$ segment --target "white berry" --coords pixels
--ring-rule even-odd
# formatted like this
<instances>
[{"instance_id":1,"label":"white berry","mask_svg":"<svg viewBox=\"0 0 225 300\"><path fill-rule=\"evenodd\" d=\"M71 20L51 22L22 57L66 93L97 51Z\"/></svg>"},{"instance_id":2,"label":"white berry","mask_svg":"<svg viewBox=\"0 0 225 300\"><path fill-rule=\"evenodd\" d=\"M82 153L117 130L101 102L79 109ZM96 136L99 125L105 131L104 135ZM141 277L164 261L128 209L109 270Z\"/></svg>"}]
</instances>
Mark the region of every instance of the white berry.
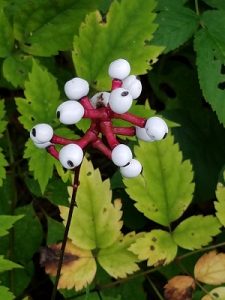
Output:
<instances>
[{"instance_id":1,"label":"white berry","mask_svg":"<svg viewBox=\"0 0 225 300\"><path fill-rule=\"evenodd\" d=\"M106 92L100 92L96 94L90 99L90 101L91 103L94 108L98 108L104 106L106 107L107 106L109 101L110 93Z\"/></svg>"},{"instance_id":2,"label":"white berry","mask_svg":"<svg viewBox=\"0 0 225 300\"><path fill-rule=\"evenodd\" d=\"M132 158L132 153L129 147L123 144L118 144L112 151L112 160L115 165L120 167L124 166L130 162Z\"/></svg>"},{"instance_id":3,"label":"white berry","mask_svg":"<svg viewBox=\"0 0 225 300\"><path fill-rule=\"evenodd\" d=\"M168 129L167 125L164 120L158 117L152 117L148 119L145 125L145 128L148 135L152 140L160 140L166 137L167 133L168 133Z\"/></svg>"},{"instance_id":4,"label":"white berry","mask_svg":"<svg viewBox=\"0 0 225 300\"><path fill-rule=\"evenodd\" d=\"M138 160L134 159L132 159L129 164L123 167L120 167L120 169L121 175L127 178L130 178L138 176L141 172L142 170L142 166Z\"/></svg>"},{"instance_id":5,"label":"white berry","mask_svg":"<svg viewBox=\"0 0 225 300\"><path fill-rule=\"evenodd\" d=\"M64 90L67 97L72 100L78 100L87 95L89 91L89 85L87 81L81 78L77 77L76 77L72 79L68 81L67 81L64 87Z\"/></svg>"},{"instance_id":6,"label":"white berry","mask_svg":"<svg viewBox=\"0 0 225 300\"><path fill-rule=\"evenodd\" d=\"M83 151L81 147L75 144L69 144L65 146L61 148L61 149L59 152L59 160L65 169L72 169L80 165L83 159Z\"/></svg>"},{"instance_id":7,"label":"white berry","mask_svg":"<svg viewBox=\"0 0 225 300\"><path fill-rule=\"evenodd\" d=\"M69 100L64 102L57 108L57 109L56 115L60 122L66 125L71 125L76 123L80 121L82 118L84 114L84 109L82 105L79 102L71 100Z\"/></svg>"},{"instance_id":8,"label":"white berry","mask_svg":"<svg viewBox=\"0 0 225 300\"><path fill-rule=\"evenodd\" d=\"M48 142L52 139L53 135L53 130L51 126L47 124L43 123L39 124L38 124L31 129L30 133L30 137L35 144L40 144Z\"/></svg>"},{"instance_id":9,"label":"white berry","mask_svg":"<svg viewBox=\"0 0 225 300\"><path fill-rule=\"evenodd\" d=\"M112 111L116 113L120 114L124 113L128 111L132 105L132 100L133 100L131 95L128 91L123 88L117 88L111 92L109 99L109 105Z\"/></svg>"},{"instance_id":10,"label":"white berry","mask_svg":"<svg viewBox=\"0 0 225 300\"><path fill-rule=\"evenodd\" d=\"M118 59L114 61L109 65L109 67L108 72L110 77L114 79L118 79L121 80L125 79L130 73L130 69L131 70L129 62L124 59Z\"/></svg>"},{"instance_id":11,"label":"white berry","mask_svg":"<svg viewBox=\"0 0 225 300\"><path fill-rule=\"evenodd\" d=\"M133 99L137 99L140 95L142 91L142 85L140 80L135 77L137 76L133 75L131 75L129 76L123 80L123 82L122 87L129 91L132 96Z\"/></svg>"},{"instance_id":12,"label":"white berry","mask_svg":"<svg viewBox=\"0 0 225 300\"><path fill-rule=\"evenodd\" d=\"M39 143L35 143L34 141L34 144L37 148L44 149L52 145L52 143L51 142Z\"/></svg>"},{"instance_id":13,"label":"white berry","mask_svg":"<svg viewBox=\"0 0 225 300\"><path fill-rule=\"evenodd\" d=\"M147 133L145 128L143 128L136 126L136 135L138 139L148 142L150 142L154 141Z\"/></svg>"}]
</instances>

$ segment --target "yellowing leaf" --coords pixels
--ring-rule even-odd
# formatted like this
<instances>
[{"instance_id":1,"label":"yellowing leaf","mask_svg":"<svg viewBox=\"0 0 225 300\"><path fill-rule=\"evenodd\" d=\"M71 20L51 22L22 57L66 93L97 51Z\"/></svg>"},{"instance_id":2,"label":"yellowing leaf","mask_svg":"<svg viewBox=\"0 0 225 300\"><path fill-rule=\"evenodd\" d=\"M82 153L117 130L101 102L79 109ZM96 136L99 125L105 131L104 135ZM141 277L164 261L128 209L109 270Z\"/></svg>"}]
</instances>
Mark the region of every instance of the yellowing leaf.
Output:
<instances>
[{"instance_id":1,"label":"yellowing leaf","mask_svg":"<svg viewBox=\"0 0 225 300\"><path fill-rule=\"evenodd\" d=\"M218 253L215 251L211 251L211 252L204 254L197 262L194 269L194 274L196 279L204 283L214 285L218 285L224 283L225 283L225 254L223 253Z\"/></svg>"},{"instance_id":2,"label":"yellowing leaf","mask_svg":"<svg viewBox=\"0 0 225 300\"><path fill-rule=\"evenodd\" d=\"M164 48L151 45L145 41L150 41L157 26L154 22L156 15L153 11L156 5L156 0L150 0L140 1L132 0L125 0L121 1L113 1L104 21L99 12L92 13L87 16L85 22L80 26L79 36L75 36L74 43L73 60L77 74L89 81L90 84L95 85L102 90L110 88L110 79L107 73L109 64L114 60L120 58L125 58L130 62L133 74L144 74L151 68L150 64L154 63Z\"/></svg>"},{"instance_id":3,"label":"yellowing leaf","mask_svg":"<svg viewBox=\"0 0 225 300\"><path fill-rule=\"evenodd\" d=\"M223 178L222 182L218 182L216 192L216 196L218 201L214 202L215 207L217 212L216 215L221 223L222 224L225 226L225 185L224 181L225 177L225 170L223 174Z\"/></svg>"},{"instance_id":4,"label":"yellowing leaf","mask_svg":"<svg viewBox=\"0 0 225 300\"><path fill-rule=\"evenodd\" d=\"M191 300L192 298L193 291L195 290L195 282L193 278L189 276L184 276L180 275L182 276L176 276L169 280L167 284L164 286L165 292L164 290L164 295L165 299L170 300Z\"/></svg>"},{"instance_id":5,"label":"yellowing leaf","mask_svg":"<svg viewBox=\"0 0 225 300\"><path fill-rule=\"evenodd\" d=\"M147 264L150 266L165 265L171 262L175 258L177 251L177 246L172 239L171 235L168 232L160 230L152 230L151 232L147 233L142 237L141 237L128 249L137 255L140 260L148 260Z\"/></svg>"},{"instance_id":6,"label":"yellowing leaf","mask_svg":"<svg viewBox=\"0 0 225 300\"><path fill-rule=\"evenodd\" d=\"M128 249L132 243L134 243L136 239L136 235L133 231L125 236L121 236L119 240L118 240L112 245L107 248L100 250L97 256L98 261L104 270L105 269L108 274L115 278L125 278L129 274L131 274L139 269L137 263L138 259L136 255L135 255L130 251Z\"/></svg>"},{"instance_id":7,"label":"yellowing leaf","mask_svg":"<svg viewBox=\"0 0 225 300\"><path fill-rule=\"evenodd\" d=\"M84 249L106 248L114 243L119 238L122 225L122 221L120 221L122 215L121 206L121 200L116 200L113 205L111 202L112 193L110 189L110 184L109 180L102 181L99 170L94 170L92 163L86 159L84 159L82 165L80 175L80 183L77 193L76 199L77 207L75 207L69 233L69 238L78 246ZM64 207L60 207L60 211L65 225L68 213L68 208Z\"/></svg>"},{"instance_id":8,"label":"yellowing leaf","mask_svg":"<svg viewBox=\"0 0 225 300\"><path fill-rule=\"evenodd\" d=\"M200 216L193 216L186 219L177 226L173 233L173 237L175 242L181 247L192 250L193 249L198 249L206 245L212 241L212 237L220 233L220 228L221 226L219 222L216 217L211 215L207 216L198 215Z\"/></svg>"},{"instance_id":9,"label":"yellowing leaf","mask_svg":"<svg viewBox=\"0 0 225 300\"><path fill-rule=\"evenodd\" d=\"M167 226L173 221L179 218L187 208L191 201L194 188L192 167L190 161L182 161L182 154L179 150L178 144L174 144L173 137L169 135L165 140L153 143L139 142L140 147L135 147L134 151L137 158L141 163L143 167L142 175L132 179L125 179L123 180L126 186L126 190L130 197L136 201L135 205L139 211L143 212L146 217L162 225Z\"/></svg>"},{"instance_id":10,"label":"yellowing leaf","mask_svg":"<svg viewBox=\"0 0 225 300\"><path fill-rule=\"evenodd\" d=\"M63 265L62 268L58 288L65 289L70 289L74 288L77 292L91 283L95 275L96 271L96 263L91 251L85 250L77 247L69 241L68 241L66 246ZM55 244L47 248L43 253L42 249L41 262L43 266L44 264L46 273L51 275L56 276L59 257L59 252L61 248L61 244Z\"/></svg>"},{"instance_id":11,"label":"yellowing leaf","mask_svg":"<svg viewBox=\"0 0 225 300\"><path fill-rule=\"evenodd\" d=\"M210 294L203 297L201 300L224 300L225 298L225 287L220 287L216 288L211 291L210 290Z\"/></svg>"}]
</instances>

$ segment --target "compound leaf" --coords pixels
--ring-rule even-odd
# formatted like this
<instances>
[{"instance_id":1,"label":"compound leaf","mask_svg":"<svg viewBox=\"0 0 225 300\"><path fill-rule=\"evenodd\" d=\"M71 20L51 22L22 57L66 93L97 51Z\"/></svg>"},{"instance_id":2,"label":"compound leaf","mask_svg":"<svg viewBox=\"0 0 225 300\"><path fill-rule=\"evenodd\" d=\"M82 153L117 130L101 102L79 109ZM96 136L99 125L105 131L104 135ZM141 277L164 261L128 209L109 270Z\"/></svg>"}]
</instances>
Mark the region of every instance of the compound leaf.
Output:
<instances>
[{"instance_id":1,"label":"compound leaf","mask_svg":"<svg viewBox=\"0 0 225 300\"><path fill-rule=\"evenodd\" d=\"M10 270L14 268L21 268L21 266L7 259L5 259L1 254L0 256L0 272L2 272Z\"/></svg>"},{"instance_id":2,"label":"compound leaf","mask_svg":"<svg viewBox=\"0 0 225 300\"><path fill-rule=\"evenodd\" d=\"M141 237L128 249L137 255L140 260L148 260L148 266L152 266L165 265L169 263L175 258L177 251L177 246L174 242L171 236L168 232L160 230L152 230L151 232L147 233L142 237Z\"/></svg>"},{"instance_id":3,"label":"compound leaf","mask_svg":"<svg viewBox=\"0 0 225 300\"><path fill-rule=\"evenodd\" d=\"M80 181L81 183L77 191L76 202L78 207L75 207L72 221L69 233L69 237L75 245L84 249L106 248L114 243L120 235L120 230L122 226L122 221L120 221L122 215L121 208L121 200L116 200L113 205L111 202L112 193L110 189L110 181L108 180L102 181L99 170L94 170L92 163L86 159L84 159L82 165L80 175ZM62 218L64 219L64 223L66 222L69 208L60 206L60 209Z\"/></svg>"},{"instance_id":4,"label":"compound leaf","mask_svg":"<svg viewBox=\"0 0 225 300\"><path fill-rule=\"evenodd\" d=\"M13 48L14 44L14 40L12 27L5 13L3 8L0 5L0 57L5 57L9 56L11 51Z\"/></svg>"},{"instance_id":5,"label":"compound leaf","mask_svg":"<svg viewBox=\"0 0 225 300\"><path fill-rule=\"evenodd\" d=\"M223 253L217 253L216 251L212 251L208 253L207 253L200 257L200 258L197 262L194 269L194 275L197 280L207 284L214 285L218 285L224 283L225 283L225 254Z\"/></svg>"},{"instance_id":6,"label":"compound leaf","mask_svg":"<svg viewBox=\"0 0 225 300\"><path fill-rule=\"evenodd\" d=\"M223 173L223 178L222 182L218 182L216 192L216 196L218 201L214 202L214 203L216 210L216 215L223 226L225 226L225 184L224 186L225 180L224 182L225 176L225 170Z\"/></svg>"},{"instance_id":7,"label":"compound leaf","mask_svg":"<svg viewBox=\"0 0 225 300\"><path fill-rule=\"evenodd\" d=\"M133 74L145 74L150 67L150 61L154 62L163 49L163 47L151 46L145 41L150 41L157 26L154 22L156 15L153 11L156 4L155 0L138 1L134 0L125 0L120 2L113 1L106 17L106 21L104 21L99 12L92 13L87 16L85 22L80 26L79 36L75 36L74 43L73 60L77 74L89 81L92 85L96 85L98 89L104 90L110 88L110 80L107 74L109 64L114 60L120 58L125 58L130 62Z\"/></svg>"},{"instance_id":8,"label":"compound leaf","mask_svg":"<svg viewBox=\"0 0 225 300\"><path fill-rule=\"evenodd\" d=\"M181 247L183 248L192 250L202 248L200 247L205 246L212 241L212 237L220 233L220 228L221 226L219 222L216 217L212 216L204 216L200 215L198 216L194 216L190 217L179 224L174 231L173 234L174 241Z\"/></svg>"},{"instance_id":9,"label":"compound leaf","mask_svg":"<svg viewBox=\"0 0 225 300\"><path fill-rule=\"evenodd\" d=\"M10 292L8 288L4 286L0 286L0 295L1 299L7 300L11 300L15 299L15 296Z\"/></svg>"},{"instance_id":10,"label":"compound leaf","mask_svg":"<svg viewBox=\"0 0 225 300\"><path fill-rule=\"evenodd\" d=\"M194 189L194 184L192 183L193 175L191 163L187 160L182 163L182 155L179 150L178 145L174 143L172 136L168 136L165 140L153 143L139 142L139 146L134 147L134 151L137 158L141 163L143 167L142 175L132 179L124 179L126 190L132 199L136 201L135 205L139 211L143 212L146 217L164 226L169 226L171 222L179 218L183 213L191 202Z\"/></svg>"},{"instance_id":11,"label":"compound leaf","mask_svg":"<svg viewBox=\"0 0 225 300\"><path fill-rule=\"evenodd\" d=\"M198 16L194 12L194 11L181 5L178 5L177 1L167 1L166 5L162 6L157 18L156 23L160 24L154 35L153 43L157 45L161 45L166 47L164 52L168 52L175 49L183 44L190 38L191 38L194 33L197 29L198 25Z\"/></svg>"},{"instance_id":12,"label":"compound leaf","mask_svg":"<svg viewBox=\"0 0 225 300\"><path fill-rule=\"evenodd\" d=\"M75 288L76 291L78 291L85 287L92 282L96 272L97 266L94 258L91 251L79 248L73 244L69 240L66 245L64 257L64 262L62 266L61 274L58 287L62 289L70 289ZM53 276L56 276L58 263L57 260L51 261L53 260L46 260L44 264L45 264L45 272ZM50 246L51 252L56 257L61 248L61 244L55 244Z\"/></svg>"},{"instance_id":13,"label":"compound leaf","mask_svg":"<svg viewBox=\"0 0 225 300\"><path fill-rule=\"evenodd\" d=\"M99 263L106 272L115 278L125 278L129 274L131 274L139 269L137 264L138 260L137 256L127 249L135 242L136 238L134 231L125 236L121 236L115 243L108 247L99 251L97 258Z\"/></svg>"},{"instance_id":14,"label":"compound leaf","mask_svg":"<svg viewBox=\"0 0 225 300\"><path fill-rule=\"evenodd\" d=\"M220 122L225 124L225 103L224 99L225 95L224 87L223 87L225 80L225 76L222 69L223 65L225 62L225 40L224 33L225 11L208 11L203 14L202 19L204 23L205 28L200 30L195 37L195 49L197 53L197 64L200 86L203 92L203 94L207 102L209 102L213 109L216 113Z\"/></svg>"},{"instance_id":15,"label":"compound leaf","mask_svg":"<svg viewBox=\"0 0 225 300\"><path fill-rule=\"evenodd\" d=\"M87 13L96 9L101 2L101 0L75 0L77 1L69 0L66 1L62 0L57 1L49 0L41 0L39 1L21 1L17 4L14 20L14 30L16 39L20 42L20 47L26 52L34 55L43 56L50 56L56 54L60 51L69 50L72 46L72 40L75 33L77 33L79 26Z\"/></svg>"},{"instance_id":16,"label":"compound leaf","mask_svg":"<svg viewBox=\"0 0 225 300\"><path fill-rule=\"evenodd\" d=\"M24 217L23 216L23 215L14 216L4 215L0 215L0 237L1 237L8 234L8 230L12 227L14 223Z\"/></svg>"}]
</instances>

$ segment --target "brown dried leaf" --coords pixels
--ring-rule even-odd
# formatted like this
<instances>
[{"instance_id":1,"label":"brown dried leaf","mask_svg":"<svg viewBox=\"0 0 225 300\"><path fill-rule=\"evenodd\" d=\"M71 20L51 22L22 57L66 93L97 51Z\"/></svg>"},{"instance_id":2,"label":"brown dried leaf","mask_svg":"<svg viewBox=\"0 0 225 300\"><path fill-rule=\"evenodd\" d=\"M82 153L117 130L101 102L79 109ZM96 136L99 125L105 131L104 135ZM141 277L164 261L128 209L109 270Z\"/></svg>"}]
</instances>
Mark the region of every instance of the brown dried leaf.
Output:
<instances>
[{"instance_id":1,"label":"brown dried leaf","mask_svg":"<svg viewBox=\"0 0 225 300\"><path fill-rule=\"evenodd\" d=\"M164 296L166 300L191 300L192 298L193 291L195 290L195 282L193 278L189 276L176 276L171 279L168 282L164 287Z\"/></svg>"},{"instance_id":2,"label":"brown dried leaf","mask_svg":"<svg viewBox=\"0 0 225 300\"><path fill-rule=\"evenodd\" d=\"M204 254L197 262L194 269L194 275L196 279L204 283L214 285L218 285L224 283L225 283L225 253L218 253L215 251L211 251L211 252Z\"/></svg>"},{"instance_id":3,"label":"brown dried leaf","mask_svg":"<svg viewBox=\"0 0 225 300\"><path fill-rule=\"evenodd\" d=\"M59 281L58 288L67 289L75 288L76 291L78 291L85 287L92 282L96 272L96 262L91 252L92 251L82 249L77 247L69 241L68 241L66 246L61 274L60 280ZM46 273L52 276L56 276L60 253L61 243L59 244L55 244L43 249L42 248L40 261L41 265L45 267Z\"/></svg>"}]
</instances>

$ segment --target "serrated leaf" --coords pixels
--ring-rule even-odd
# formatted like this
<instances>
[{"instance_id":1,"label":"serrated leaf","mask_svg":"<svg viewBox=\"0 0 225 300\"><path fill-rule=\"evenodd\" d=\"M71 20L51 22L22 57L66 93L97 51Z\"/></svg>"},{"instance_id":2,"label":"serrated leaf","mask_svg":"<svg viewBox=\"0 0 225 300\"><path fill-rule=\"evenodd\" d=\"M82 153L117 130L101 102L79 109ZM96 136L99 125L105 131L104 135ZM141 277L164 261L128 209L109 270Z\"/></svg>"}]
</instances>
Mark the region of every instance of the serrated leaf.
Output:
<instances>
[{"instance_id":1,"label":"serrated leaf","mask_svg":"<svg viewBox=\"0 0 225 300\"><path fill-rule=\"evenodd\" d=\"M224 180L223 181L224 182L218 182L216 192L216 197L218 201L215 201L214 204L216 211L216 215L223 226L225 226L225 189ZM225 180L225 170L223 173L223 180L224 178Z\"/></svg>"},{"instance_id":2,"label":"serrated leaf","mask_svg":"<svg viewBox=\"0 0 225 300\"><path fill-rule=\"evenodd\" d=\"M94 258L91 251L79 248L73 244L68 240L65 250L64 263L62 267L61 274L58 286L58 288L66 289L70 289L75 288L76 291L78 291L85 287L92 282L95 275L97 266ZM46 273L51 274L49 275L55 276L57 272L57 268L58 264L57 260L47 260L45 263L45 269ZM61 244L56 244L58 245L53 245L49 248L53 251L50 253L56 253L56 258L58 252L61 248Z\"/></svg>"},{"instance_id":3,"label":"serrated leaf","mask_svg":"<svg viewBox=\"0 0 225 300\"><path fill-rule=\"evenodd\" d=\"M74 43L73 60L78 76L83 77L92 85L96 85L99 90L107 90L110 86L110 81L107 70L110 63L114 60L120 58L125 58L130 62L133 74L145 74L151 67L149 62L155 62L159 54L162 52L163 48L161 47L147 45L146 41L150 41L157 26L154 22L156 15L153 11L156 4L155 0L138 1L134 0L126 0L119 2L114 0L104 21L99 12L92 13L87 16L84 23L80 26L79 36L75 36Z\"/></svg>"},{"instance_id":4,"label":"serrated leaf","mask_svg":"<svg viewBox=\"0 0 225 300\"><path fill-rule=\"evenodd\" d=\"M201 215L197 216L193 216L188 218L179 224L176 228L173 233L173 238L176 243L181 247L189 250L198 249L209 244L212 240L212 238L220 233L220 228L221 226L216 217L212 216L204 216Z\"/></svg>"},{"instance_id":5,"label":"serrated leaf","mask_svg":"<svg viewBox=\"0 0 225 300\"><path fill-rule=\"evenodd\" d=\"M15 299L15 296L10 292L8 288L4 286L0 286L0 295L1 299L7 300L11 300Z\"/></svg>"},{"instance_id":6,"label":"serrated leaf","mask_svg":"<svg viewBox=\"0 0 225 300\"><path fill-rule=\"evenodd\" d=\"M200 299L203 300L213 300L218 299L216 300L221 300L225 299L225 287L218 287L210 291L209 295L207 295Z\"/></svg>"},{"instance_id":7,"label":"serrated leaf","mask_svg":"<svg viewBox=\"0 0 225 300\"><path fill-rule=\"evenodd\" d=\"M0 99L0 137L2 137L2 135L6 128L7 123L8 122L4 120L5 114L5 103L3 99Z\"/></svg>"},{"instance_id":8,"label":"serrated leaf","mask_svg":"<svg viewBox=\"0 0 225 300\"><path fill-rule=\"evenodd\" d=\"M157 18L156 22L159 26L157 30L154 35L153 43L157 45L165 46L166 47L164 51L165 53L175 49L185 43L189 39L191 38L194 33L197 29L199 21L199 19L195 12L192 10L183 6L182 5L181 1L175 1L166 1L166 4L162 6ZM181 2L179 6L177 2Z\"/></svg>"},{"instance_id":9,"label":"serrated leaf","mask_svg":"<svg viewBox=\"0 0 225 300\"><path fill-rule=\"evenodd\" d=\"M12 27L3 9L0 4L0 57L6 57L9 55L13 48L14 42L13 32Z\"/></svg>"},{"instance_id":10,"label":"serrated leaf","mask_svg":"<svg viewBox=\"0 0 225 300\"><path fill-rule=\"evenodd\" d=\"M79 181L81 183L77 191L76 199L77 207L75 207L69 233L69 237L75 245L84 249L106 248L114 243L120 235L120 230L122 226L122 221L120 221L122 215L121 208L121 200L114 201L114 206L111 202L112 193L110 189L110 181L108 180L102 181L99 170L94 170L92 163L84 158L81 169ZM60 206L60 211L65 225L68 215L68 208Z\"/></svg>"},{"instance_id":11,"label":"serrated leaf","mask_svg":"<svg viewBox=\"0 0 225 300\"><path fill-rule=\"evenodd\" d=\"M139 211L143 212L146 217L164 226L169 226L171 222L179 218L187 208L192 199L192 194L194 190L194 184L192 183L193 175L191 163L187 160L182 163L182 154L179 150L178 144L174 144L173 137L169 135L165 140L153 143L139 142L139 145L134 148L135 155L141 163L143 167L142 175L132 179L124 179L126 190L132 199L136 201L135 205Z\"/></svg>"},{"instance_id":12,"label":"serrated leaf","mask_svg":"<svg viewBox=\"0 0 225 300\"><path fill-rule=\"evenodd\" d=\"M33 172L34 176L34 179L38 181L42 194L43 194L45 190L49 180L52 177L54 165L55 163L55 159L51 156L49 154L45 149L40 149L34 146L33 142L30 140L28 140L24 154L24 158L30 159L29 160L29 170Z\"/></svg>"},{"instance_id":13,"label":"serrated leaf","mask_svg":"<svg viewBox=\"0 0 225 300\"><path fill-rule=\"evenodd\" d=\"M164 287L164 295L165 299L170 300L191 300L192 298L193 291L194 291L196 286L195 283L194 278L193 278L190 276L178 275L180 276L176 276L170 279L166 285Z\"/></svg>"},{"instance_id":14,"label":"serrated leaf","mask_svg":"<svg viewBox=\"0 0 225 300\"><path fill-rule=\"evenodd\" d=\"M3 153L2 154L2 149L0 146L0 187L3 183L3 179L7 178L6 177L6 172L5 168L8 164ZM2 135L5 130L7 123L4 119L5 115L5 106L4 101L0 99L0 137L2 137Z\"/></svg>"},{"instance_id":15,"label":"serrated leaf","mask_svg":"<svg viewBox=\"0 0 225 300\"><path fill-rule=\"evenodd\" d=\"M225 61L225 41L224 34L225 11L208 11L203 14L202 19L203 24L204 22L204 28L197 33L195 37L195 48L197 55L197 64L200 86L203 92L203 94L207 102L209 102L213 109L216 113L218 117L219 121L225 124L225 103L224 99L225 95L223 84L224 86L225 78L222 68Z\"/></svg>"},{"instance_id":16,"label":"serrated leaf","mask_svg":"<svg viewBox=\"0 0 225 300\"><path fill-rule=\"evenodd\" d=\"M21 268L21 266L7 259L5 259L1 254L0 256L0 272L2 272L14 269L15 268Z\"/></svg>"},{"instance_id":17,"label":"serrated leaf","mask_svg":"<svg viewBox=\"0 0 225 300\"><path fill-rule=\"evenodd\" d=\"M13 224L17 221L24 217L23 215L14 216L4 215L0 215L0 237L1 237L8 234L8 230L13 227Z\"/></svg>"},{"instance_id":18,"label":"serrated leaf","mask_svg":"<svg viewBox=\"0 0 225 300\"><path fill-rule=\"evenodd\" d=\"M10 82L14 87L23 87L24 83L28 76L28 72L30 72L32 65L32 60L31 56L26 55L22 54L16 54L8 57L4 60L3 65L3 74L6 80Z\"/></svg>"},{"instance_id":19,"label":"serrated leaf","mask_svg":"<svg viewBox=\"0 0 225 300\"><path fill-rule=\"evenodd\" d=\"M175 258L177 251L177 246L174 242L171 236L168 232L160 230L152 230L151 232L147 233L142 237L141 237L128 249L137 255L140 260L148 260L148 266L152 266L165 265L169 263Z\"/></svg>"},{"instance_id":20,"label":"serrated leaf","mask_svg":"<svg viewBox=\"0 0 225 300\"><path fill-rule=\"evenodd\" d=\"M132 243L134 243L137 237L136 237L134 231L124 236L120 236L122 237L109 247L100 250L97 256L97 260L103 269L114 278L124 278L140 269L137 264L138 260L136 255L135 255L130 251L128 249Z\"/></svg>"},{"instance_id":21,"label":"serrated leaf","mask_svg":"<svg viewBox=\"0 0 225 300\"><path fill-rule=\"evenodd\" d=\"M20 42L20 48L24 50L24 51L33 55L44 56L49 56L57 54L59 50L62 51L69 50L72 46L72 41L73 37L77 32L81 22L87 13L96 9L101 2L101 0L95 0L91 1L87 0L77 0L75 1L71 0L63 1L65 0L60 0L56 2L51 0L41 0L37 1L25 1L17 3L14 19L14 30L16 39Z\"/></svg>"},{"instance_id":22,"label":"serrated leaf","mask_svg":"<svg viewBox=\"0 0 225 300\"><path fill-rule=\"evenodd\" d=\"M41 66L33 59L33 64L31 73L29 73L29 77L25 84L25 98L17 98L16 102L18 110L21 115L19 118L25 129L29 130L38 123L47 123L52 124L55 118L56 109L59 104L60 95L56 81L56 79L45 69Z\"/></svg>"},{"instance_id":23,"label":"serrated leaf","mask_svg":"<svg viewBox=\"0 0 225 300\"><path fill-rule=\"evenodd\" d=\"M200 258L197 262L194 269L194 275L197 280L207 284L214 285L218 285L224 283L225 283L225 254L223 253L217 253L216 251L212 251L208 253L207 253L200 257Z\"/></svg>"}]
</instances>

